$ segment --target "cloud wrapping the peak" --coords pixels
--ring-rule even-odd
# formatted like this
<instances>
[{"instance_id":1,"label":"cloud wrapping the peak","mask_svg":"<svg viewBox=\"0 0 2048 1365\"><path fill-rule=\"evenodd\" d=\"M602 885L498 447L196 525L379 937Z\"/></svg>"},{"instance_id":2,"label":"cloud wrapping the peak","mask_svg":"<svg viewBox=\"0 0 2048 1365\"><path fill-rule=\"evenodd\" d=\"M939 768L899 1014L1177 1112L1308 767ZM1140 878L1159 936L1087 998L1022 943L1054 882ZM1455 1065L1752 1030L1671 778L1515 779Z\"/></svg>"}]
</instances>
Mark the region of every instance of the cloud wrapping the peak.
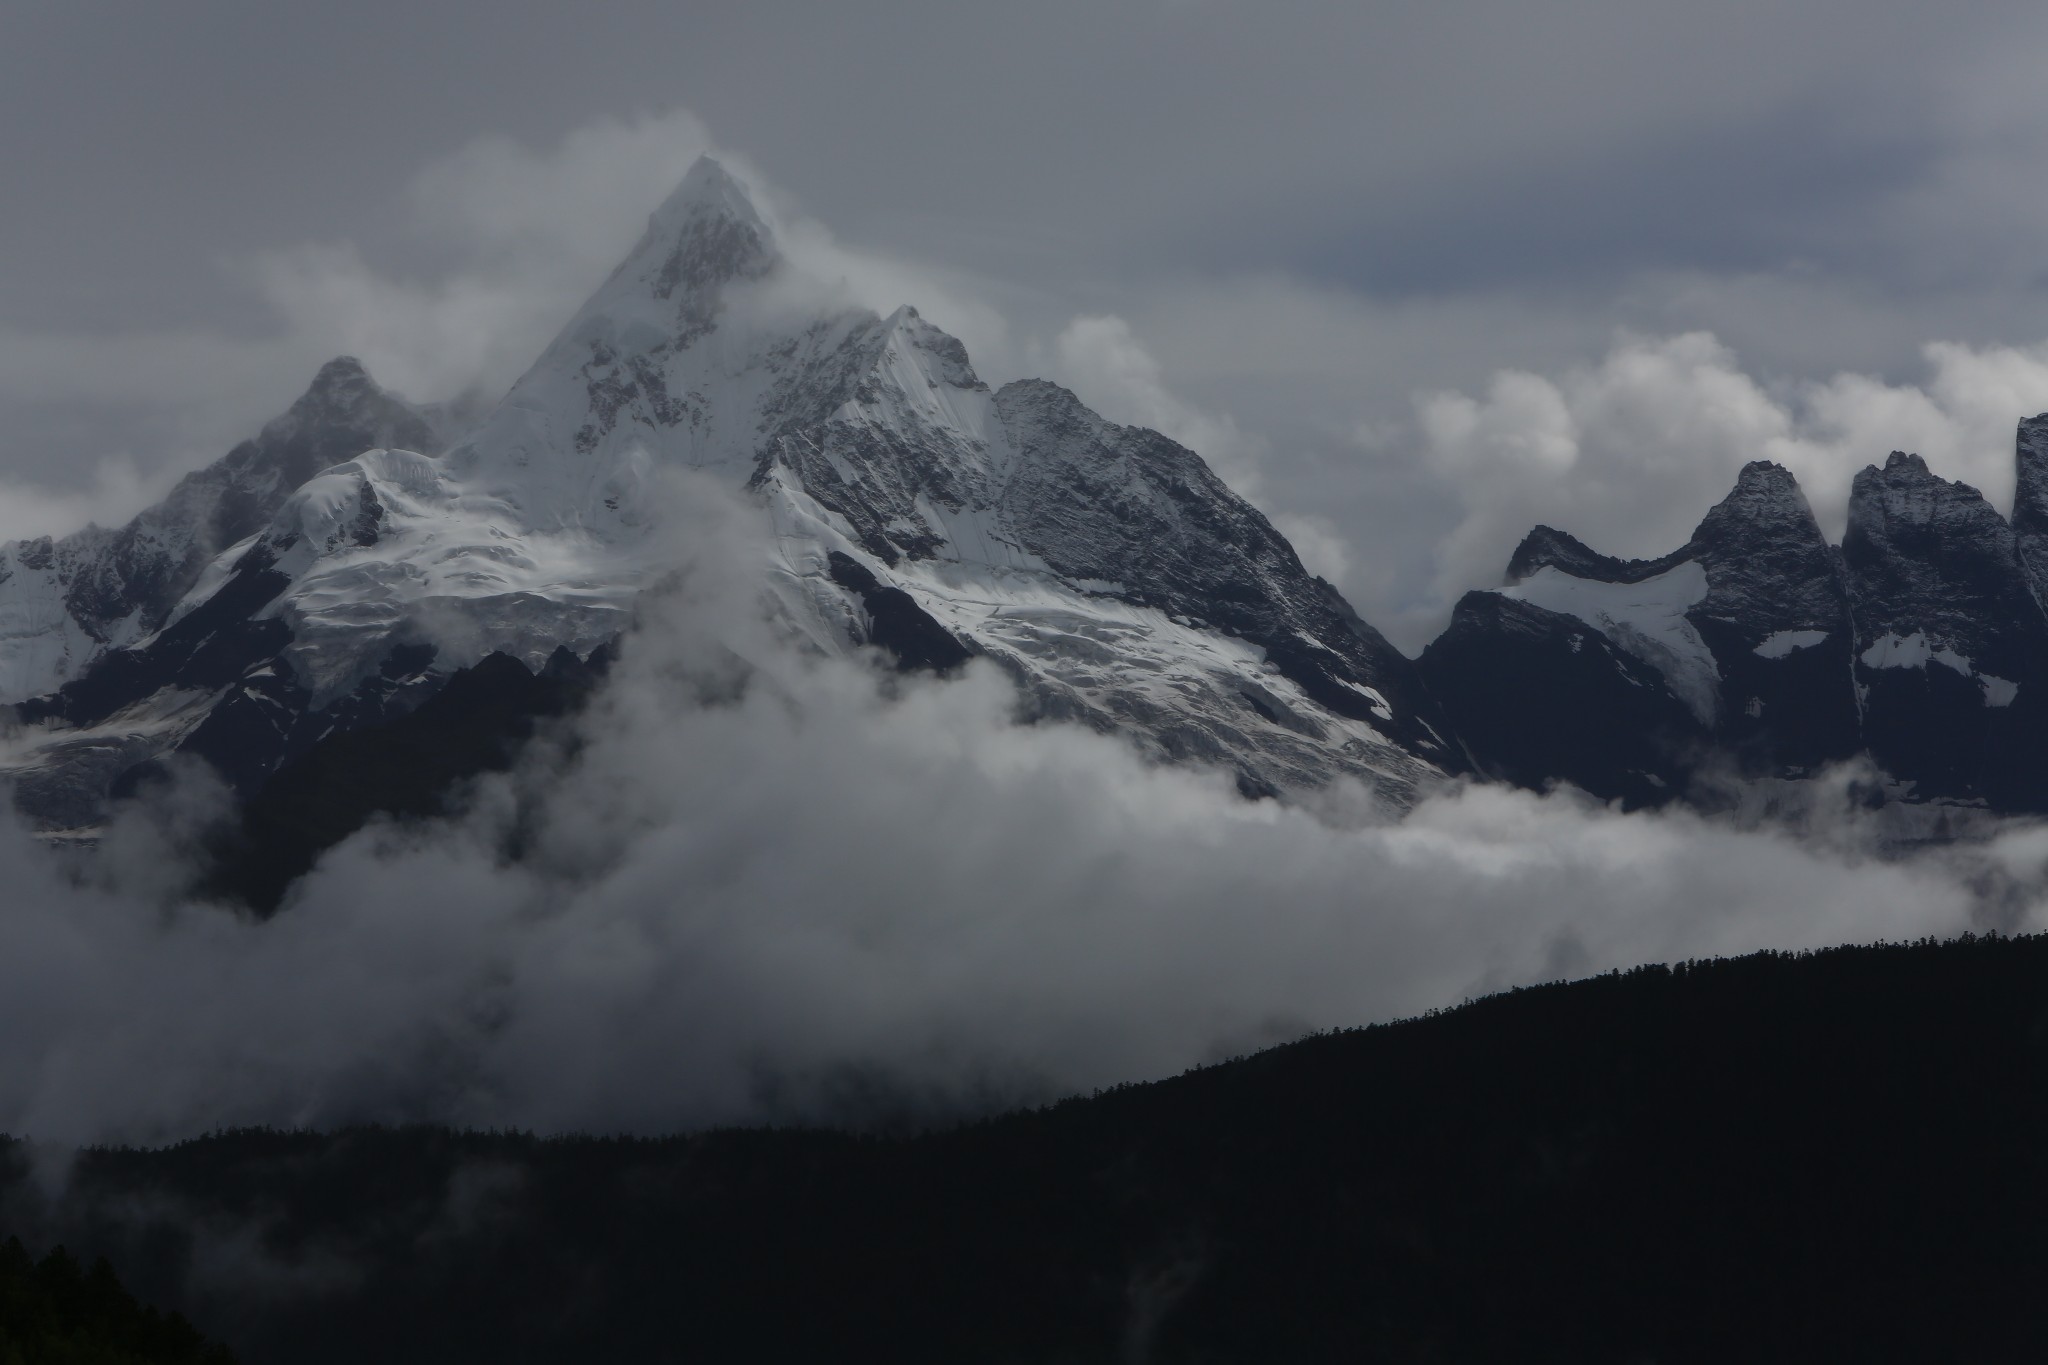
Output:
<instances>
[{"instance_id":1,"label":"cloud wrapping the peak","mask_svg":"<svg viewBox=\"0 0 2048 1365\"><path fill-rule=\"evenodd\" d=\"M1242 496L1256 495L1260 449L1228 417L1209 414L1169 390L1161 364L1136 337L1128 321L1113 315L1075 317L1056 338L1052 351L1053 377L1069 386L1086 404L1114 422L1154 429L1196 452Z\"/></svg>"},{"instance_id":2,"label":"cloud wrapping the peak","mask_svg":"<svg viewBox=\"0 0 2048 1365\"><path fill-rule=\"evenodd\" d=\"M310 243L261 255L249 264L257 285L295 344L312 354L356 354L380 383L422 399L441 399L476 388L494 396L508 387L634 244L655 205L699 157L715 150L698 118L681 110L629 120L603 119L573 130L552 147L538 151L501 137L481 138L416 171L402 198L405 230L433 244L450 264L431 276L407 279L372 264L353 242Z\"/></svg>"},{"instance_id":3,"label":"cloud wrapping the peak","mask_svg":"<svg viewBox=\"0 0 2048 1365\"><path fill-rule=\"evenodd\" d=\"M64 534L92 515L122 519L145 504L105 493L136 477L153 489L220 455L286 406L323 362L341 353L358 356L379 383L421 403L501 394L533 361L644 233L651 214L700 156L713 155L744 183L772 228L808 303L820 308L861 307L885 316L907 303L968 344L978 364L999 382L1015 376L1009 324L975 280L961 272L919 265L842 244L746 158L714 143L701 120L684 108L667 112L595 119L540 147L496 135L476 138L416 169L383 217L376 242L324 237L232 257L222 267L254 302L261 323L257 336L186 330L113 336L0 329L0 399L14 416L4 453L19 472L21 516L7 518L8 529ZM102 431L124 407L147 417L145 454L108 450L95 495L79 490L81 463L65 446L66 427L88 405ZM165 426L182 437L169 445L156 430Z\"/></svg>"}]
</instances>

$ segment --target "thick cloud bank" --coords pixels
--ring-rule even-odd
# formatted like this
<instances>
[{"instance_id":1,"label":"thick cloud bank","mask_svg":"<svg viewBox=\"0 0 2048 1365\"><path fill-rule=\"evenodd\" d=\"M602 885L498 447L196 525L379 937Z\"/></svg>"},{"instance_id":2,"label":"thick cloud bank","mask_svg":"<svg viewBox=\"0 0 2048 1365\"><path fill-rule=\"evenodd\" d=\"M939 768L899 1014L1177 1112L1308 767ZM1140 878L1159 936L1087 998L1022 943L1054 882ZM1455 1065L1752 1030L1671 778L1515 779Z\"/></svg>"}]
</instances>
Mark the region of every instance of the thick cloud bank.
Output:
<instances>
[{"instance_id":1,"label":"thick cloud bank","mask_svg":"<svg viewBox=\"0 0 2048 1365\"><path fill-rule=\"evenodd\" d=\"M1624 338L1596 365L1578 367L1555 379L1519 370L1497 373L1482 399L1454 392L1419 395L1416 402L1424 462L1457 492L1465 516L1438 546L1437 599L1446 604L1469 586L1493 584L1511 546L1537 520L1579 532L1607 551L1649 558L1681 545L1706 509L1726 494L1742 464L1758 458L1780 461L1798 476L1826 533L1840 540L1853 474L1895 448L1923 454L1942 475L1972 484L2002 508L2010 508L2015 480L2013 444L2017 420L2048 408L2048 346L1976 348L1941 342L1924 347L1925 383L1895 384L1849 372L1773 394L1709 333L1692 333L1666 338Z\"/></svg>"},{"instance_id":2,"label":"thick cloud bank","mask_svg":"<svg viewBox=\"0 0 2048 1365\"><path fill-rule=\"evenodd\" d=\"M1373 822L1358 792L1298 808L1240 801L1222 776L1148 766L1113 739L1066 727L1014 725L1009 685L991 670L954 682L900 681L865 666L791 654L759 620L745 544L698 526L699 566L649 612L610 685L581 725L582 747L541 744L520 772L480 784L463 819L423 831L372 830L334 851L270 923L181 899L177 850L206 815L203 801L134 812L84 874L15 832L0 847L10 895L0 935L0 1129L58 1141L160 1139L228 1124L419 1120L540 1128L649 1131L762 1119L884 1120L948 1113L1162 1074L1309 1030L1410 1014L1492 988L1651 960L2032 924L2048 834L2021 828L1963 857L1887 863L1860 855L1854 826L1826 821L1805 842L1679 816L1621 815L1576 798L1475 787L1443 793L1397 824Z\"/></svg>"}]
</instances>

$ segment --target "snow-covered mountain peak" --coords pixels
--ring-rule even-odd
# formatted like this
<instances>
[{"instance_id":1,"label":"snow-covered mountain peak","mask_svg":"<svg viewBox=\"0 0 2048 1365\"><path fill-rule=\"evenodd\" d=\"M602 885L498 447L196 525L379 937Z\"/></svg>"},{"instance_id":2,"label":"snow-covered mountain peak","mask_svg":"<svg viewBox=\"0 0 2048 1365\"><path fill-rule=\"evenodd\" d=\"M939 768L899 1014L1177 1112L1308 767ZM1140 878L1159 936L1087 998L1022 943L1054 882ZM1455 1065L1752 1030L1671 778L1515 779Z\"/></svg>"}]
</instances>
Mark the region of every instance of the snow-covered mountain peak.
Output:
<instances>
[{"instance_id":1,"label":"snow-covered mountain peak","mask_svg":"<svg viewBox=\"0 0 2048 1365\"><path fill-rule=\"evenodd\" d=\"M739 180L707 157L653 214L639 243L490 413L442 456L424 420L360 420L395 402L345 357L324 368L311 391L251 449L352 413L351 443L267 493L162 623L141 622L106 666L29 709L68 729L36 760L49 774L41 819L88 826L118 774L170 747L201 754L247 794L305 743L392 715L495 653L538 671L564 650L582 659L625 630L641 589L672 572L685 553L663 513L693 469L760 504L762 593L774 616L826 652L878 644L902 667L946 669L979 655L1013 676L1024 712L1126 733L1157 756L1226 766L1248 792L1274 793L1354 776L1397 807L1468 760L1412 665L1303 565L1285 538L1190 451L1156 432L1107 422L1058 385L1030 379L990 392L961 343L907 305L882 316L780 254L770 225ZM96 730L146 714L157 728L106 748ZM91 765L74 757L88 743L107 751Z\"/></svg>"},{"instance_id":2,"label":"snow-covered mountain peak","mask_svg":"<svg viewBox=\"0 0 2048 1365\"><path fill-rule=\"evenodd\" d=\"M68 537L0 545L0 703L17 702L49 692L76 678L110 649L118 650L156 632L216 556L262 529L291 493L314 475L373 446L396 445L431 451L440 443L429 416L378 386L354 358L340 357L323 365L306 391L252 440L242 442L216 463L183 477L164 500L116 531L92 528Z\"/></svg>"},{"instance_id":3,"label":"snow-covered mountain peak","mask_svg":"<svg viewBox=\"0 0 2048 1365\"><path fill-rule=\"evenodd\" d=\"M343 354L321 365L308 387L284 412L266 424L258 440L241 444L222 462L240 482L276 480L279 498L319 470L357 453L365 436L374 444L401 445L432 452L441 444L427 413L377 383L358 359ZM310 444L318 449L298 450Z\"/></svg>"},{"instance_id":4,"label":"snow-covered mountain peak","mask_svg":"<svg viewBox=\"0 0 2048 1365\"><path fill-rule=\"evenodd\" d=\"M700 156L665 201L649 216L649 236L673 239L707 221L723 220L751 229L764 243L773 237L746 186L715 159L708 155Z\"/></svg>"},{"instance_id":5,"label":"snow-covered mountain peak","mask_svg":"<svg viewBox=\"0 0 2048 1365\"><path fill-rule=\"evenodd\" d=\"M755 208L744 186L713 160L701 157L670 197L650 216L647 229L619 266L567 324L500 407L562 410L563 396L540 394L550 377L591 369L591 402L604 428L619 407L649 388L654 370L668 368L671 355L689 350L719 329L733 286L767 278L781 259L771 229ZM646 394L657 414L675 415L688 400L660 389ZM736 368L732 357L718 357L712 367ZM593 372L617 364L621 370L606 379ZM593 435L586 435L575 447L588 454Z\"/></svg>"},{"instance_id":6,"label":"snow-covered mountain peak","mask_svg":"<svg viewBox=\"0 0 2048 1365\"><path fill-rule=\"evenodd\" d=\"M726 288L735 282L765 277L781 258L771 229L755 208L745 187L709 157L701 157L666 201L652 214L642 239L565 332L565 338L589 330L591 322L606 317L619 324L642 322L660 329L666 344L684 349L716 326Z\"/></svg>"},{"instance_id":7,"label":"snow-covered mountain peak","mask_svg":"<svg viewBox=\"0 0 2048 1365\"><path fill-rule=\"evenodd\" d=\"M2038 537L2048 533L2048 413L2020 421L2018 425L2015 444L2016 488L2013 520L2016 529L2026 536Z\"/></svg>"},{"instance_id":8,"label":"snow-covered mountain peak","mask_svg":"<svg viewBox=\"0 0 2048 1365\"><path fill-rule=\"evenodd\" d=\"M987 390L974 370L965 347L960 341L924 319L916 308L905 304L884 320L884 327L890 337L931 357L926 363L937 381L960 389Z\"/></svg>"},{"instance_id":9,"label":"snow-covered mountain peak","mask_svg":"<svg viewBox=\"0 0 2048 1365\"><path fill-rule=\"evenodd\" d=\"M2016 483L2012 525L2020 555L2037 598L2048 603L2048 413L2021 421L2016 436Z\"/></svg>"}]
</instances>

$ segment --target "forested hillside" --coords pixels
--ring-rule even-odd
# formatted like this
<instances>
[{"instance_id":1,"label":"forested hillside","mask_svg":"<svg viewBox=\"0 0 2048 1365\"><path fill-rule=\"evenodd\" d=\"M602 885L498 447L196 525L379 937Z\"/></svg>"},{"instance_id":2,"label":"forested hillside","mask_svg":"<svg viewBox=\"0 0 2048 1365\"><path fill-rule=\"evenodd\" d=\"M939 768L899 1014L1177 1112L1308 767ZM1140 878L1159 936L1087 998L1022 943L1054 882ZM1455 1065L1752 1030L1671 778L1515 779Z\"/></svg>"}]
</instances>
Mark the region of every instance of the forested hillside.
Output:
<instances>
[{"instance_id":1,"label":"forested hillside","mask_svg":"<svg viewBox=\"0 0 2048 1365\"><path fill-rule=\"evenodd\" d=\"M2048 938L1964 940L1656 967L1496 996L1416 1021L1329 1034L1181 1076L941 1132L905 1136L741 1130L650 1140L391 1130L226 1133L162 1150L84 1152L53 1200L20 1145L1 1150L0 1228L113 1256L144 1297L185 1308L252 1362L665 1360L1116 1361L1596 1361L2037 1360L2048 1262Z\"/></svg>"}]
</instances>

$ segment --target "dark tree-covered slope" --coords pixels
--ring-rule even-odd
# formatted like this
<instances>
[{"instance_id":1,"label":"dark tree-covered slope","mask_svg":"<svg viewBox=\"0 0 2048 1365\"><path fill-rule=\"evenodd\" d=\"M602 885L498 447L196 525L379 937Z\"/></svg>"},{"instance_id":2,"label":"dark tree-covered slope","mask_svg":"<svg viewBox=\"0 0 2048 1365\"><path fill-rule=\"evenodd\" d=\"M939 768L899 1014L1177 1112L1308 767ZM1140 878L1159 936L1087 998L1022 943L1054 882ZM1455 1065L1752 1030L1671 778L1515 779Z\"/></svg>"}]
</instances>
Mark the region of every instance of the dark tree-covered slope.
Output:
<instances>
[{"instance_id":1,"label":"dark tree-covered slope","mask_svg":"<svg viewBox=\"0 0 2048 1365\"><path fill-rule=\"evenodd\" d=\"M0 1365L234 1365L234 1357L221 1345L209 1342L179 1314L166 1315L139 1303L120 1283L104 1258L85 1268L61 1246L36 1261L16 1238L0 1241Z\"/></svg>"},{"instance_id":2,"label":"dark tree-covered slope","mask_svg":"<svg viewBox=\"0 0 2048 1365\"><path fill-rule=\"evenodd\" d=\"M0 1148L0 1226L116 1256L141 1293L200 1315L251 1361L333 1361L1574 1361L2038 1360L2048 1259L2048 938L1851 949L1654 968L1503 995L1418 1021L1309 1039L1232 1063L943 1133L892 1138L798 1131L736 1131L660 1140L537 1139L428 1130L224 1134L160 1151L85 1152L54 1204L29 1177L25 1150Z\"/></svg>"}]
</instances>

